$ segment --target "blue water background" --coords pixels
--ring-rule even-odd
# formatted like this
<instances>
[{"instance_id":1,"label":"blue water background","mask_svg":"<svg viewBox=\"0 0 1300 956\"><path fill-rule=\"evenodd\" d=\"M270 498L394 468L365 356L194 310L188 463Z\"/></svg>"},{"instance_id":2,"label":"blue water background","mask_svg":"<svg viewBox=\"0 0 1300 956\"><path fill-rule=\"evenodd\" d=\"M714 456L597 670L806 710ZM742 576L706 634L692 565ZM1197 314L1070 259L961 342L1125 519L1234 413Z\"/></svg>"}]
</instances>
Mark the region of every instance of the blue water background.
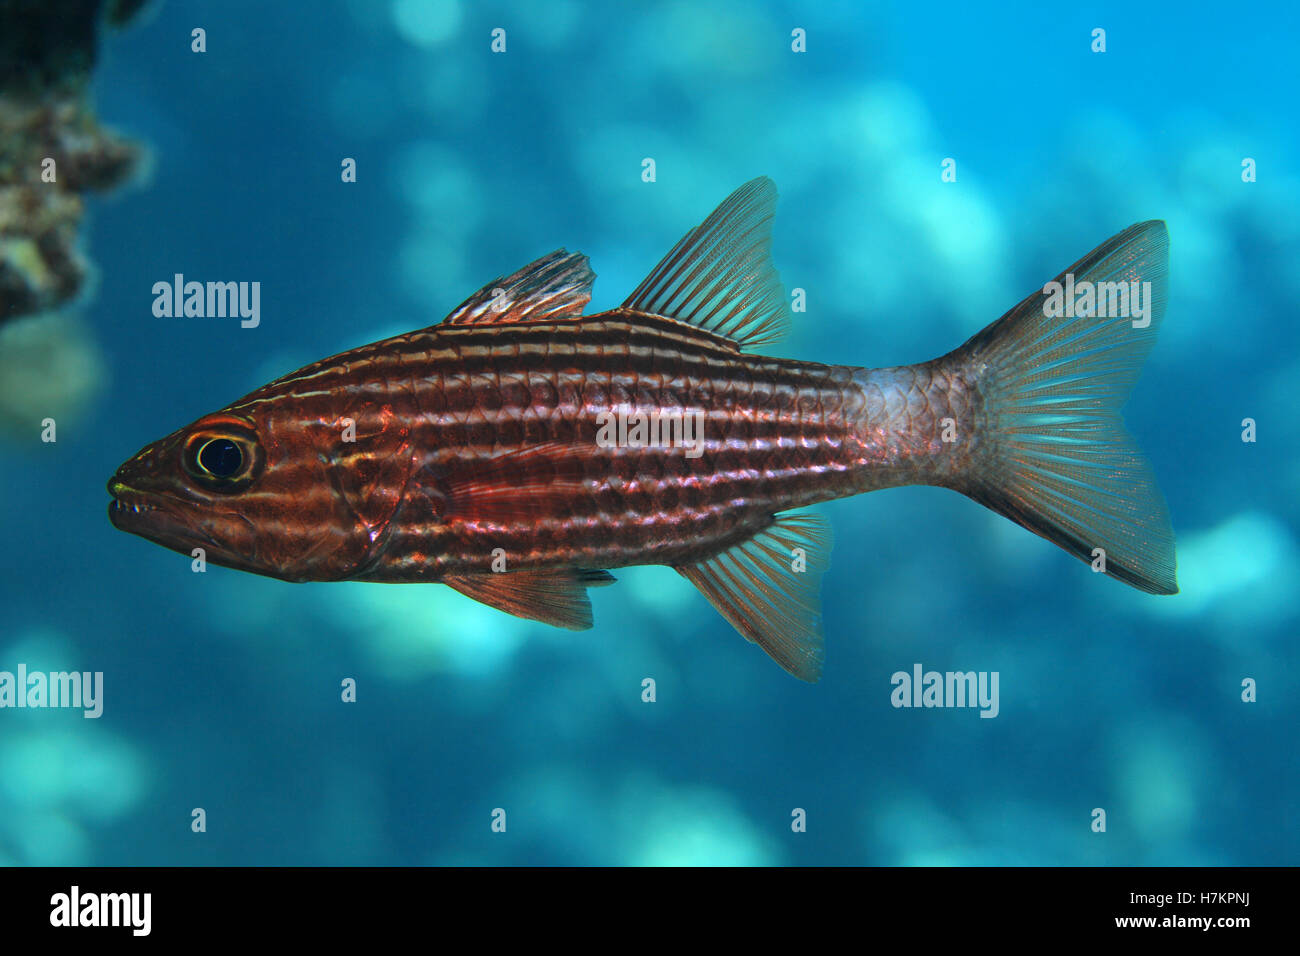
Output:
<instances>
[{"instance_id":1,"label":"blue water background","mask_svg":"<svg viewBox=\"0 0 1300 956\"><path fill-rule=\"evenodd\" d=\"M105 715L0 710L0 862L15 864L1293 864L1297 862L1297 543L1300 236L1294 7L1287 4L1103 4L601 3L338 2L274 4L235 0L218 6L170 2L105 43L94 92L102 119L151 144L154 169L139 186L92 203L85 244L100 274L85 316L109 374L100 396L49 445L10 442L0 450L4 567L0 580L0 666L104 671ZM877 367L926 360L947 351L1098 243L1136 220L1165 218L1171 238L1171 296L1164 330L1125 413L1167 496L1179 542L1180 596L1152 598L1099 575L1045 542L950 491L909 487L823 505L837 538L824 590L828 666L820 685L799 684L744 641L671 569L631 569L593 596L596 628L576 634L514 619L434 585L287 584L218 568L194 575L187 559L110 527L104 481L137 448L283 373L327 354L437 321L479 285L561 245L587 253L598 276L592 310L616 306L674 241L738 184L765 173L780 187L774 255L787 289L805 288L808 306L777 355ZM891 673L928 668L1000 672L1001 714L891 708ZM151 287L178 272L199 280L260 280L262 322L153 317ZM191 28L207 29L207 53L190 52ZM357 159L357 183L340 182L342 158ZM340 680L356 679L358 702L341 703ZM1090 52L1092 28L1107 29L1107 52ZM807 30L807 53L790 52L793 28ZM1242 158L1257 160L1258 182L1242 183ZM1258 442L1242 442L1242 419L1258 421ZM957 160L957 182L939 181L945 157ZM506 53L489 50L494 27L506 29ZM793 809L807 811L807 833L791 832ZM657 681L657 702L641 702L644 677ZM1241 702L1245 678L1258 682L1258 702ZM656 160L657 182L641 181L644 157ZM506 833L491 831L493 809L506 810ZM196 807L206 810L207 832L191 832Z\"/></svg>"}]
</instances>

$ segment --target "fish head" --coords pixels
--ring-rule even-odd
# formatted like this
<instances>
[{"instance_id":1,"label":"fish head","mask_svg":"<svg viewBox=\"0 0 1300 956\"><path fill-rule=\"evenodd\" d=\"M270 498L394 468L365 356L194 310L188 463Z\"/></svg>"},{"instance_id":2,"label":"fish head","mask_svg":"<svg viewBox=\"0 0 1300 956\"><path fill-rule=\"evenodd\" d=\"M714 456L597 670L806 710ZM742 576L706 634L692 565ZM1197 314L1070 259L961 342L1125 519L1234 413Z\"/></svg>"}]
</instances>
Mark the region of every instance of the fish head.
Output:
<instances>
[{"instance_id":1,"label":"fish head","mask_svg":"<svg viewBox=\"0 0 1300 956\"><path fill-rule=\"evenodd\" d=\"M189 556L201 547L206 562L287 580L334 580L350 576L364 560L396 505L402 475L384 475L400 484L385 481L358 489L354 469L342 468L337 430L318 423L315 428L269 409L261 412L228 409L202 417L188 426L150 444L120 466L108 484L112 525Z\"/></svg>"}]
</instances>

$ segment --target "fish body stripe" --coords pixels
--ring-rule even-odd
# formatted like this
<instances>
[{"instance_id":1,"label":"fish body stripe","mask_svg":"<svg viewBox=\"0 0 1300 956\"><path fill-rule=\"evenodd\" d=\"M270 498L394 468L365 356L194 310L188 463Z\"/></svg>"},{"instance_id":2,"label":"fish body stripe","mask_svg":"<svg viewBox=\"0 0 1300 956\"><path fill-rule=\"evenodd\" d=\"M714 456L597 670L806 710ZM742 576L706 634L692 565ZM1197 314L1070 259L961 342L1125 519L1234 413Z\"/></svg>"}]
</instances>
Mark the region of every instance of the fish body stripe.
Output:
<instances>
[{"instance_id":1,"label":"fish body stripe","mask_svg":"<svg viewBox=\"0 0 1300 956\"><path fill-rule=\"evenodd\" d=\"M742 354L727 340L672 320L614 311L580 319L482 326L438 326L353 350L266 385L229 408L231 414L267 415L285 448L283 469L301 468L302 495L336 494L313 480L312 463L287 453L299 443L315 446L344 469L378 474L395 455L409 456L401 486L382 490L394 504L355 578L392 581L433 580L448 574L490 570L496 556L510 569L547 566L610 568L643 563L686 564L716 553L766 527L775 513L875 488L926 480L941 484L951 449L938 438L943 418L960 421L959 432L973 433L973 412L962 384L936 364L874 371ZM555 450L572 480L566 490L545 498L533 509L518 507L484 517L450 499L458 486L472 485L475 471L539 446ZM628 422L656 415L696 416L703 429L697 457L681 446L603 447L597 440L602 420L621 413ZM349 419L357 441L340 439Z\"/></svg>"}]
</instances>

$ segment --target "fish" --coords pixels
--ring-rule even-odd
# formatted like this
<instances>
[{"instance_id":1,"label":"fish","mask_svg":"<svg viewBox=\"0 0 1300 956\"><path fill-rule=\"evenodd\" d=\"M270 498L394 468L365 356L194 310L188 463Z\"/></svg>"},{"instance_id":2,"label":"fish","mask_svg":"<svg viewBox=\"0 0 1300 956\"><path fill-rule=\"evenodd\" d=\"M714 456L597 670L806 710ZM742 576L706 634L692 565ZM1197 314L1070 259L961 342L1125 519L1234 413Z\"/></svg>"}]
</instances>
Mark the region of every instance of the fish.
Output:
<instances>
[{"instance_id":1,"label":"fish","mask_svg":"<svg viewBox=\"0 0 1300 956\"><path fill-rule=\"evenodd\" d=\"M792 311L770 252L777 188L761 176L743 185L679 241L617 309L586 315L595 277L584 254L559 249L487 284L435 325L358 347L294 371L148 445L118 468L108 485L113 526L217 565L289 581L438 582L508 614L578 631L593 626L589 588L612 583L611 568L663 564L683 574L738 632L799 680L818 681L826 651L820 594L831 545L829 524L808 508L820 502L901 485L927 485L955 490L1066 550L1099 572L1149 594L1177 593L1175 543L1166 499L1120 415L1164 316L1168 294L1168 235L1163 220L1138 222L1107 240L959 347L926 363L876 368L794 361L760 354L790 326ZM1128 316L1115 290L1134 293Z\"/></svg>"}]
</instances>

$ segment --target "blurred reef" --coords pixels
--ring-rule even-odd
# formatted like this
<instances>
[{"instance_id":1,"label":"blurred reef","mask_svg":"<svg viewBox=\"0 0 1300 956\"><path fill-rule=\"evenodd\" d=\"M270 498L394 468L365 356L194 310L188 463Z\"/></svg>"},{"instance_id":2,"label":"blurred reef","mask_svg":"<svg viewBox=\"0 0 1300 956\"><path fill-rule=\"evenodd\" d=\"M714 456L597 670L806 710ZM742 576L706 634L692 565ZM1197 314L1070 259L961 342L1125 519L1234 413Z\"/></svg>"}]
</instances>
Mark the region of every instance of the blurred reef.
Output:
<instances>
[{"instance_id":1,"label":"blurred reef","mask_svg":"<svg viewBox=\"0 0 1300 956\"><path fill-rule=\"evenodd\" d=\"M97 36L103 24L122 25L139 12L143 0L5 0L0 3L0 177L0 322L44 311L69 303L83 288L89 268L76 247L84 209L83 193L108 191L125 181L140 163L141 147L100 124L88 99L88 85L95 60Z\"/></svg>"},{"instance_id":2,"label":"blurred reef","mask_svg":"<svg viewBox=\"0 0 1300 956\"><path fill-rule=\"evenodd\" d=\"M96 388L102 363L79 323L57 311L74 304L86 287L91 268L79 247L87 193L105 193L126 182L139 167L144 153L141 145L101 125L88 96L99 36L105 26L123 26L139 13L144 0L0 0L0 325L26 318L20 333L0 328L0 430L30 433L33 419L75 411Z\"/></svg>"}]
</instances>

